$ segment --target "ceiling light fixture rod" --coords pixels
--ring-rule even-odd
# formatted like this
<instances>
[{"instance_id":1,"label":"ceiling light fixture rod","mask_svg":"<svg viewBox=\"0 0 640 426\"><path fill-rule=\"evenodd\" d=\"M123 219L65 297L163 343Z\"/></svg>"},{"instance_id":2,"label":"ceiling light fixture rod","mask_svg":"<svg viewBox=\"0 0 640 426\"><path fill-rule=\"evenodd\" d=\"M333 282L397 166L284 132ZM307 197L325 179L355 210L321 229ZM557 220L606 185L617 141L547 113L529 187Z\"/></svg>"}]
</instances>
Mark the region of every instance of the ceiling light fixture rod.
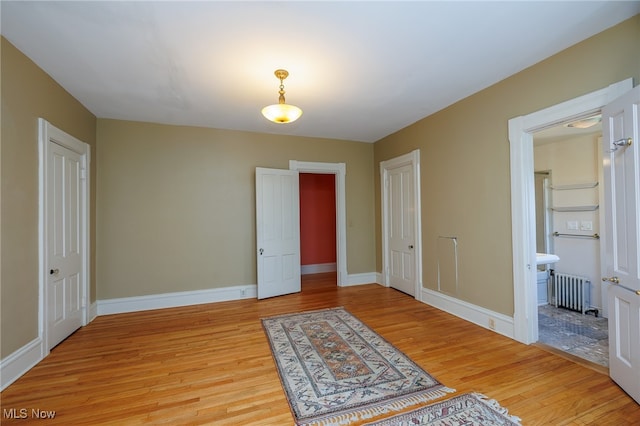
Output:
<instances>
[{"instance_id":1,"label":"ceiling light fixture rod","mask_svg":"<svg viewBox=\"0 0 640 426\"><path fill-rule=\"evenodd\" d=\"M287 78L288 76L288 71L280 69L275 71L275 73L276 77L280 79L279 94L279 104L285 104L285 94L283 80Z\"/></svg>"},{"instance_id":2,"label":"ceiling light fixture rod","mask_svg":"<svg viewBox=\"0 0 640 426\"><path fill-rule=\"evenodd\" d=\"M262 109L262 114L271 121L282 124L292 122L298 119L302 114L302 110L299 108L293 105L286 104L285 97L284 83L283 82L289 75L288 71L281 69L277 69L274 73L276 77L280 80L278 104L270 105Z\"/></svg>"}]
</instances>

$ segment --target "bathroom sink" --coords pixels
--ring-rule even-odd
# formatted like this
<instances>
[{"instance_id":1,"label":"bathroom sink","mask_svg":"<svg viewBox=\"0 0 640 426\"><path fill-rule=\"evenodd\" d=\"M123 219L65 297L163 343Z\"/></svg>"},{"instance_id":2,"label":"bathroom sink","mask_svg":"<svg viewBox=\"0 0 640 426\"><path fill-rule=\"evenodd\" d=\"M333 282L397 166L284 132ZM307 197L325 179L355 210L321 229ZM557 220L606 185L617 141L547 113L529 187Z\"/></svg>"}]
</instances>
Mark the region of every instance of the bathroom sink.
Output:
<instances>
[{"instance_id":1,"label":"bathroom sink","mask_svg":"<svg viewBox=\"0 0 640 426\"><path fill-rule=\"evenodd\" d=\"M554 263L560 260L558 256L553 254L541 253L536 253L536 263L537 265Z\"/></svg>"}]
</instances>

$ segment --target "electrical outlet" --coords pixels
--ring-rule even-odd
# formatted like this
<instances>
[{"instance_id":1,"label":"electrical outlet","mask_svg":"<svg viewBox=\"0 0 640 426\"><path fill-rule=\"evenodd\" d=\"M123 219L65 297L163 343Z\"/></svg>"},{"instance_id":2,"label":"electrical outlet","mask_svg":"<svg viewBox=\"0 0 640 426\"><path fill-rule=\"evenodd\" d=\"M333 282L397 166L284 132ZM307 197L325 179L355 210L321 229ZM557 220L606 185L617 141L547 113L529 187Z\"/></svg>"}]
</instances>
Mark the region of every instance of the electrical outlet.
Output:
<instances>
[{"instance_id":1,"label":"electrical outlet","mask_svg":"<svg viewBox=\"0 0 640 426\"><path fill-rule=\"evenodd\" d=\"M584 231L592 231L593 229L593 225L592 221L581 221L580 225L580 229Z\"/></svg>"},{"instance_id":2,"label":"electrical outlet","mask_svg":"<svg viewBox=\"0 0 640 426\"><path fill-rule=\"evenodd\" d=\"M489 327L491 330L495 330L495 320L493 318L489 318Z\"/></svg>"}]
</instances>

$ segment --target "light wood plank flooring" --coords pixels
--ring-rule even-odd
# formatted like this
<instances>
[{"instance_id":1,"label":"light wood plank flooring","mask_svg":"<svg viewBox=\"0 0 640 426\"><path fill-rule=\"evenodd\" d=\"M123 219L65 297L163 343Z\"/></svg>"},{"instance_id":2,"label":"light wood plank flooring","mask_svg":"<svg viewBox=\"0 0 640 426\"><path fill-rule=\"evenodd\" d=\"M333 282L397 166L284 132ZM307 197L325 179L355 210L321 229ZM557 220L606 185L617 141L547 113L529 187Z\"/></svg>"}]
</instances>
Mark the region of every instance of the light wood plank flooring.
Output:
<instances>
[{"instance_id":1,"label":"light wood plank flooring","mask_svg":"<svg viewBox=\"0 0 640 426\"><path fill-rule=\"evenodd\" d=\"M292 419L259 318L284 313L343 306L405 353L445 385L461 392L476 391L495 399L514 415L521 417L524 425L640 425L640 407L604 374L535 346L524 345L416 301L403 293L374 284L343 288L336 288L334 273L305 276L302 293L259 301L255 299L98 317L91 324L75 333L53 350L49 356L1 393L2 424L62 424L67 425L138 424L293 425ZM32 409L55 411L54 419L38 420L32 417ZM19 420L7 418L11 409L28 409L28 418Z\"/></svg>"}]
</instances>

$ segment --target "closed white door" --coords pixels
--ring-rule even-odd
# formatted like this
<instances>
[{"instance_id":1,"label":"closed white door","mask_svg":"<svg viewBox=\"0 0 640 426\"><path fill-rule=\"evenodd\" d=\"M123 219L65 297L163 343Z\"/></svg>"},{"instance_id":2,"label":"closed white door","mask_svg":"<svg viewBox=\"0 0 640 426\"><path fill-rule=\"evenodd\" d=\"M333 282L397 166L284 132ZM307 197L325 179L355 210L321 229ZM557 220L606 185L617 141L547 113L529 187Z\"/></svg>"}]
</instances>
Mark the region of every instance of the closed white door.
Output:
<instances>
[{"instance_id":1,"label":"closed white door","mask_svg":"<svg viewBox=\"0 0 640 426\"><path fill-rule=\"evenodd\" d=\"M603 280L611 283L608 293L609 321L609 350L610 376L617 383L633 398L640 404L640 270L639 266L640 240L640 157L638 147L640 141L638 127L640 123L640 85L603 108L603 158L606 232L605 237L605 269Z\"/></svg>"},{"instance_id":2,"label":"closed white door","mask_svg":"<svg viewBox=\"0 0 640 426\"><path fill-rule=\"evenodd\" d=\"M388 190L387 203L388 223L389 259L389 279L388 284L392 287L415 297L416 278L415 257L415 233L413 173L413 168L411 163L387 170Z\"/></svg>"},{"instance_id":3,"label":"closed white door","mask_svg":"<svg viewBox=\"0 0 640 426\"><path fill-rule=\"evenodd\" d=\"M301 291L300 250L299 193L298 171L260 168L256 168L256 217L258 298L262 299Z\"/></svg>"},{"instance_id":4,"label":"closed white door","mask_svg":"<svg viewBox=\"0 0 640 426\"><path fill-rule=\"evenodd\" d=\"M81 155L49 140L47 176L47 241L48 277L45 290L46 310L47 342L48 349L53 348L82 325L82 300L83 294L81 273L83 269L81 212L82 200L81 186L82 174Z\"/></svg>"}]
</instances>

